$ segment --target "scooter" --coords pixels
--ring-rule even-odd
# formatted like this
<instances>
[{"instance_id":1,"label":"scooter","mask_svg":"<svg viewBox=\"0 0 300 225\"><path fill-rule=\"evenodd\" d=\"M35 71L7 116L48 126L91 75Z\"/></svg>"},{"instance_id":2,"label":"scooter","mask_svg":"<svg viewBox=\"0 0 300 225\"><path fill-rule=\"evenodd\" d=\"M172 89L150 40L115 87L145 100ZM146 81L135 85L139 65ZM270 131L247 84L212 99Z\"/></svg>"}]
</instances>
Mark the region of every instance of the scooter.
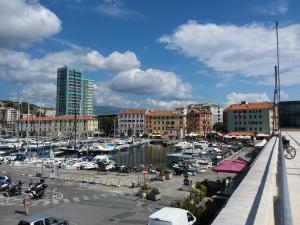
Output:
<instances>
[{"instance_id":1,"label":"scooter","mask_svg":"<svg viewBox=\"0 0 300 225\"><path fill-rule=\"evenodd\" d=\"M41 178L40 183L35 184L34 186L28 188L27 190L31 199L43 198L42 197L44 196L44 192L45 190L48 186L49 185L45 184L44 180L42 179ZM30 191L28 191L29 189L30 188Z\"/></svg>"},{"instance_id":2,"label":"scooter","mask_svg":"<svg viewBox=\"0 0 300 225\"><path fill-rule=\"evenodd\" d=\"M18 183L14 184L13 184L7 188L9 189L5 190L7 191L3 193L3 196L9 197L12 196L21 195L22 193L22 184L23 184L20 180Z\"/></svg>"}]
</instances>

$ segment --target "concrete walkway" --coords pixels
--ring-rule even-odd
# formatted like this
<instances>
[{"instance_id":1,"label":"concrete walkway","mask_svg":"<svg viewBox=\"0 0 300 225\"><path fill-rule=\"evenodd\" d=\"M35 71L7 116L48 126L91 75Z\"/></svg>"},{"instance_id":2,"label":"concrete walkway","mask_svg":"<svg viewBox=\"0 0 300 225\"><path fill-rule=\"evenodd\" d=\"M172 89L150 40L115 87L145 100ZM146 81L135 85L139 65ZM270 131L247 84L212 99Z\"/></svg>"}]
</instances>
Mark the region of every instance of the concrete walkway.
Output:
<instances>
[{"instance_id":1,"label":"concrete walkway","mask_svg":"<svg viewBox=\"0 0 300 225\"><path fill-rule=\"evenodd\" d=\"M287 174L288 184L290 199L292 213L293 225L300 224L300 131L286 131L282 134L287 136L286 137L290 139L290 145L294 147L295 148L297 153L295 158L291 160L286 160Z\"/></svg>"}]
</instances>

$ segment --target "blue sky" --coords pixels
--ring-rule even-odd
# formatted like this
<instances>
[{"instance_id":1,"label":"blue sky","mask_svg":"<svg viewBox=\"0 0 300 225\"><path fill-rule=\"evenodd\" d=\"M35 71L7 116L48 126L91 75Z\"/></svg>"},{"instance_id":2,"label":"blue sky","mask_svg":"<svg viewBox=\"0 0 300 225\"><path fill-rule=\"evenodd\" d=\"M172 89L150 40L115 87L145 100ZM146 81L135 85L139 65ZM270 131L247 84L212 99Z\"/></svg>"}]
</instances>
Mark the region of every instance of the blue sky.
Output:
<instances>
[{"instance_id":1,"label":"blue sky","mask_svg":"<svg viewBox=\"0 0 300 225\"><path fill-rule=\"evenodd\" d=\"M252 101L272 100L274 66L276 62L276 46L274 24L278 19L280 27L279 33L280 41L282 96L283 100L299 100L300 70L300 4L296 0L256 1L231 0L227 1L206 0L164 0L141 1L137 0L22 0L0 1L0 99L15 99L19 94L21 99L50 106L55 100L56 88L56 68L65 65L73 65L81 68L86 76L95 81L95 105L113 105L138 108L170 108L181 105L211 101L225 105L243 100Z\"/></svg>"}]
</instances>

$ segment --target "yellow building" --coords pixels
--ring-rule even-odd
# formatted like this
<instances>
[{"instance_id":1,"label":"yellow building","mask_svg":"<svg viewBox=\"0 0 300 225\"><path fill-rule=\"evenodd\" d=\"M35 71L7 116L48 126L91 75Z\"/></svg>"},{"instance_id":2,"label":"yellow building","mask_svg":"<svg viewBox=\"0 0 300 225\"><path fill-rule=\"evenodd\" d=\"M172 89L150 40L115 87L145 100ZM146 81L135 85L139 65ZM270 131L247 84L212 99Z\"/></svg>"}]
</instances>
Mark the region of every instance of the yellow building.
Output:
<instances>
[{"instance_id":1,"label":"yellow building","mask_svg":"<svg viewBox=\"0 0 300 225\"><path fill-rule=\"evenodd\" d=\"M183 114L177 111L171 110L157 110L155 111L150 111L146 113L146 132L149 136L153 137L162 138L175 139L179 139L183 138Z\"/></svg>"},{"instance_id":2,"label":"yellow building","mask_svg":"<svg viewBox=\"0 0 300 225\"><path fill-rule=\"evenodd\" d=\"M53 137L64 136L68 136L74 134L74 120L75 120L74 116L57 116L53 117L32 117L24 118L19 120L19 124L20 132L24 132L34 136L35 135ZM77 116L77 122L76 129L78 136L87 136L91 135L94 131L98 130L98 120L90 116Z\"/></svg>"}]
</instances>

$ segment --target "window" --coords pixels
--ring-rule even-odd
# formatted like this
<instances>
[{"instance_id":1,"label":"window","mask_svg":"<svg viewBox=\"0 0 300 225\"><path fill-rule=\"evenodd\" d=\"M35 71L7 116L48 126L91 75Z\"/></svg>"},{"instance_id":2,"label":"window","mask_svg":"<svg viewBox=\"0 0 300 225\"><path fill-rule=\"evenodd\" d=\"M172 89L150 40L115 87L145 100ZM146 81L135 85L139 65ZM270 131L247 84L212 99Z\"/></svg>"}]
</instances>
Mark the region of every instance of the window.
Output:
<instances>
[{"instance_id":1,"label":"window","mask_svg":"<svg viewBox=\"0 0 300 225\"><path fill-rule=\"evenodd\" d=\"M20 221L18 225L30 225L28 222L24 221Z\"/></svg>"},{"instance_id":2,"label":"window","mask_svg":"<svg viewBox=\"0 0 300 225\"><path fill-rule=\"evenodd\" d=\"M47 218L45 220L45 225L49 225L56 224L59 222L57 220L51 217Z\"/></svg>"},{"instance_id":3,"label":"window","mask_svg":"<svg viewBox=\"0 0 300 225\"><path fill-rule=\"evenodd\" d=\"M194 221L194 218L192 214L188 212L187 215L188 222Z\"/></svg>"},{"instance_id":4,"label":"window","mask_svg":"<svg viewBox=\"0 0 300 225\"><path fill-rule=\"evenodd\" d=\"M43 220L40 220L35 222L34 221L34 225L44 225Z\"/></svg>"}]
</instances>

